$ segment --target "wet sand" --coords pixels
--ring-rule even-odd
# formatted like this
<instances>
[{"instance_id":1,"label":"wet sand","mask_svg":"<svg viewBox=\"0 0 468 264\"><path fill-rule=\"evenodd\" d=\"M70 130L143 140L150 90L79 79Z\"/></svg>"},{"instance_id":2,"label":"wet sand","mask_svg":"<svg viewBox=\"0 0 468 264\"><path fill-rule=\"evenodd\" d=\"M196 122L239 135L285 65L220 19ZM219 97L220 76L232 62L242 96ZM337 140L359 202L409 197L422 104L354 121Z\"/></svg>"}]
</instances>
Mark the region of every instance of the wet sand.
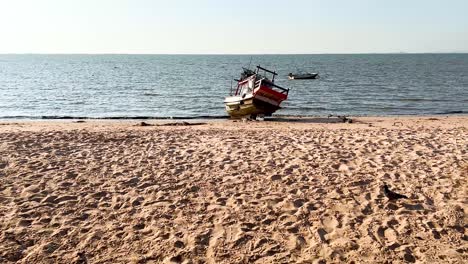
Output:
<instances>
[{"instance_id":1,"label":"wet sand","mask_svg":"<svg viewBox=\"0 0 468 264\"><path fill-rule=\"evenodd\" d=\"M468 183L468 116L437 117L378 117L353 119L353 123L333 123L334 119L318 118L270 121L266 122L218 121L190 126L136 126L137 121L36 122L0 121L0 263L329 263L468 263L467 205ZM393 190L410 198L389 202L381 188L385 181ZM160 122L145 121L150 124L164 124Z\"/></svg>"}]
</instances>

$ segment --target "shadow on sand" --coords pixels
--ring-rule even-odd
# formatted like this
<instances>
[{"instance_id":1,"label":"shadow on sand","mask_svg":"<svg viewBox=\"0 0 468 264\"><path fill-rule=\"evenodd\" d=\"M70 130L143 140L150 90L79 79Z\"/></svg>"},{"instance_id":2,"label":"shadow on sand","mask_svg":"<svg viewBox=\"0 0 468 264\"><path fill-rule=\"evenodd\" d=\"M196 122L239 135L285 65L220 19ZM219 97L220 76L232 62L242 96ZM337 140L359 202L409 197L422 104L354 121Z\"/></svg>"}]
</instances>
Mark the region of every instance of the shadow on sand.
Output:
<instances>
[{"instance_id":1,"label":"shadow on sand","mask_svg":"<svg viewBox=\"0 0 468 264\"><path fill-rule=\"evenodd\" d=\"M265 121L281 122L302 123L322 123L326 124L339 123L351 123L356 122L352 119L344 116L322 117L296 117L280 116L278 117L273 117L265 118Z\"/></svg>"}]
</instances>

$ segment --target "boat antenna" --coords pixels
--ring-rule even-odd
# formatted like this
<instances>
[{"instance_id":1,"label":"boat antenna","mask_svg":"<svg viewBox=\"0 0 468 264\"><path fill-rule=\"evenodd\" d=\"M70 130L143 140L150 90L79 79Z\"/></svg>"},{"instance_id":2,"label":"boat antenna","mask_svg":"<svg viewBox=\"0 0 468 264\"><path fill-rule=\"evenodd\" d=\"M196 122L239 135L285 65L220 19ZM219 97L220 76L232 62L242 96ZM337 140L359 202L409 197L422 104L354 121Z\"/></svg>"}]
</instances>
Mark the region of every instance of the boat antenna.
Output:
<instances>
[{"instance_id":1,"label":"boat antenna","mask_svg":"<svg viewBox=\"0 0 468 264\"><path fill-rule=\"evenodd\" d=\"M252 56L250 56L250 61L249 62L248 69L250 69L251 64L252 60Z\"/></svg>"}]
</instances>

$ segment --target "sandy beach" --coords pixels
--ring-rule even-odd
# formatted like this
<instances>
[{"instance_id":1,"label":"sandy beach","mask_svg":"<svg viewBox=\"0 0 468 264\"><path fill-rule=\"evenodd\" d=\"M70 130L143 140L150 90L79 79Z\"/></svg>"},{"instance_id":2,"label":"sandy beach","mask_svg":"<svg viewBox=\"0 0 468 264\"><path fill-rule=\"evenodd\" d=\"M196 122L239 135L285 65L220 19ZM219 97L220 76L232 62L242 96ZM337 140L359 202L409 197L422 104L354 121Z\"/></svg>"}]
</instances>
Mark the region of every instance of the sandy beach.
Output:
<instances>
[{"instance_id":1,"label":"sandy beach","mask_svg":"<svg viewBox=\"0 0 468 264\"><path fill-rule=\"evenodd\" d=\"M468 263L467 211L468 207L468 116L432 117L377 117L355 118L352 123L335 123L325 118L253 122L215 121L194 125L171 125L166 122L146 121L152 126L139 126L137 121L87 121L83 123L68 121L0 121L0 263ZM405 195L409 198L390 202L381 189L386 182L391 190Z\"/></svg>"}]
</instances>

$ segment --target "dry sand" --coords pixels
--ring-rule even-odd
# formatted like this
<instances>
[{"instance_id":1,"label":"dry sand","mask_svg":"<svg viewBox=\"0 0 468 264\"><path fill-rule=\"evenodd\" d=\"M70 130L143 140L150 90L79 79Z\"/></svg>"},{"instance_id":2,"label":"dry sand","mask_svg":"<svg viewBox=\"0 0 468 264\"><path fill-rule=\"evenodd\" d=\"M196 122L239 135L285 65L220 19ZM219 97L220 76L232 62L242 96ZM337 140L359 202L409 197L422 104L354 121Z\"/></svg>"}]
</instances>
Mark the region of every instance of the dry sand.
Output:
<instances>
[{"instance_id":1,"label":"dry sand","mask_svg":"<svg viewBox=\"0 0 468 264\"><path fill-rule=\"evenodd\" d=\"M468 263L467 225L468 116L457 117L360 118L351 124L328 124L326 119L303 119L284 122L241 122L223 121L194 126L133 126L138 122L0 122L0 263L244 263ZM388 201L380 188L385 181L392 189L410 197L396 202Z\"/></svg>"}]
</instances>

